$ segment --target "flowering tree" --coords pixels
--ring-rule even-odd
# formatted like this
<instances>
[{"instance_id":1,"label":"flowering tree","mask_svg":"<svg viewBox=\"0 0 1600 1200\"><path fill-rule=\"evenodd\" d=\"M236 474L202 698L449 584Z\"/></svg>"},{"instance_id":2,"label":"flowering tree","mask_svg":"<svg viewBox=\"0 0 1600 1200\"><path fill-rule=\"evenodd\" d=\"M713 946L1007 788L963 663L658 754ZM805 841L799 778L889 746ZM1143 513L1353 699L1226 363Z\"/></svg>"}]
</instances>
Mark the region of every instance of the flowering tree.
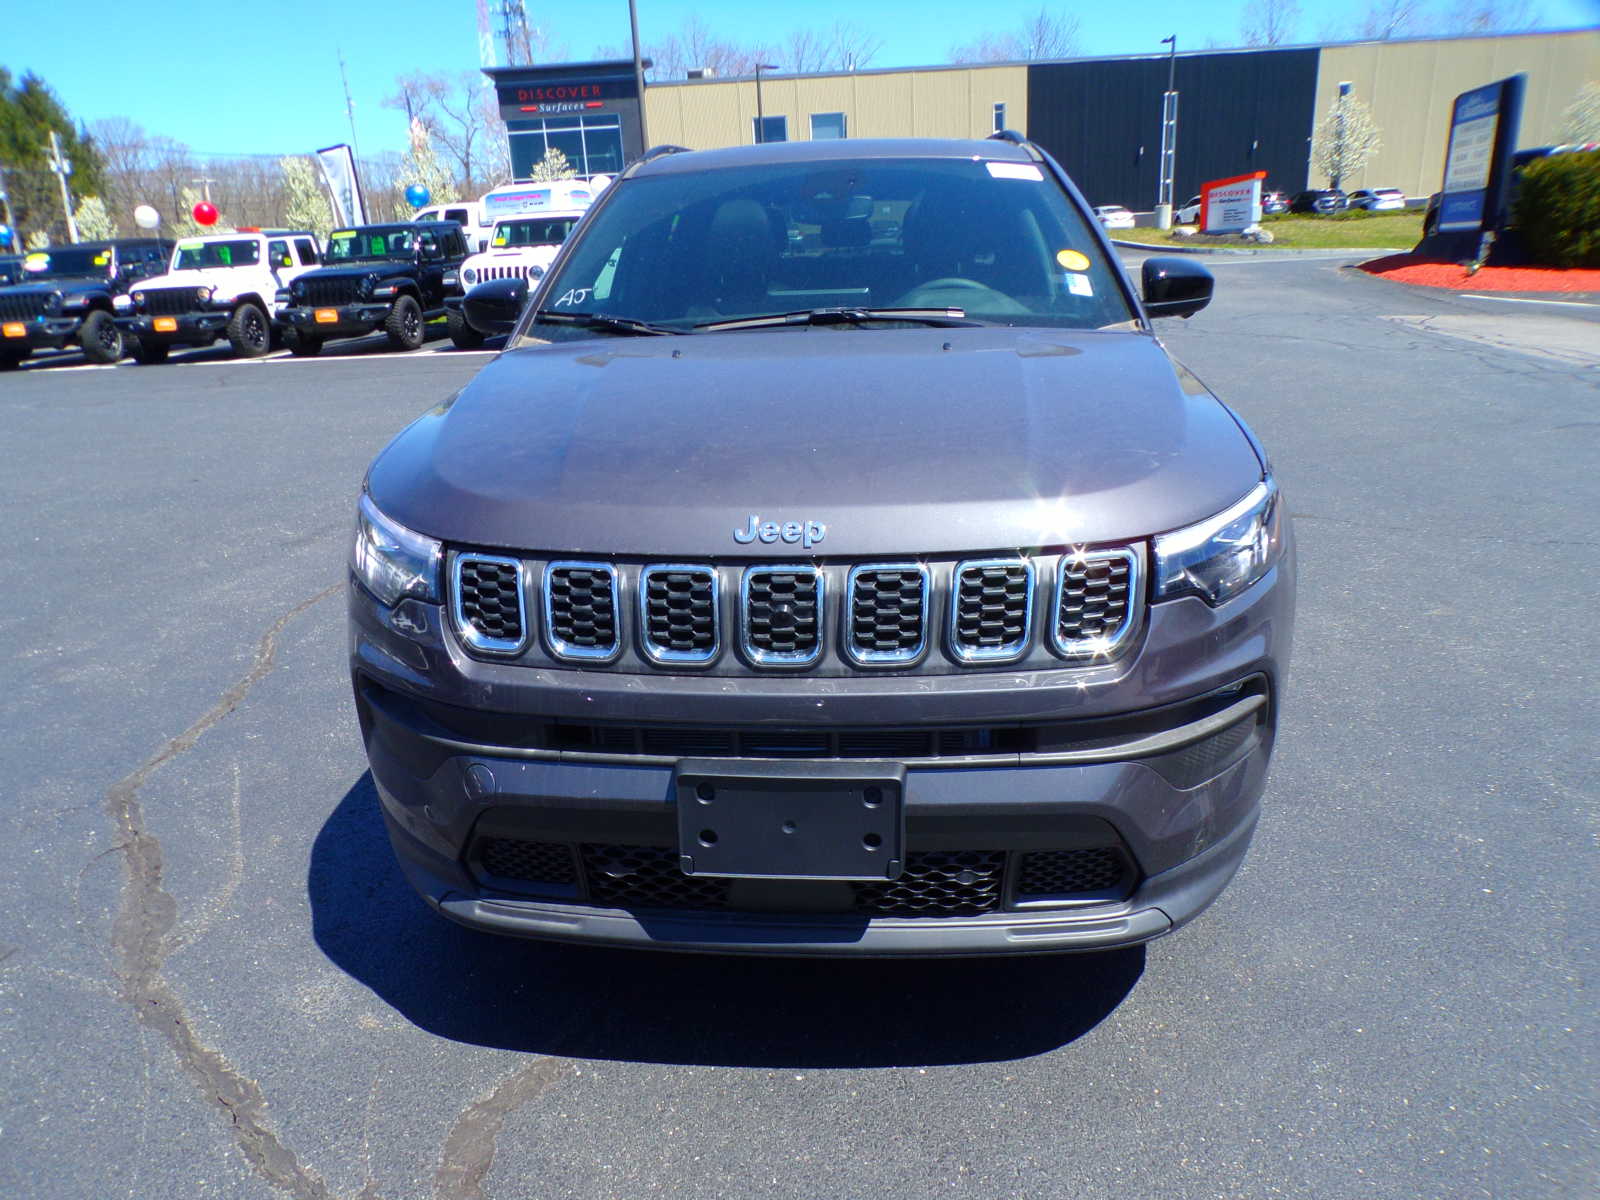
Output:
<instances>
[{"instance_id":1,"label":"flowering tree","mask_svg":"<svg viewBox=\"0 0 1600 1200\"><path fill-rule=\"evenodd\" d=\"M1368 160L1381 146L1380 131L1368 106L1352 94L1339 96L1315 130L1313 142L1313 162L1317 169L1328 178L1330 188L1339 189L1343 180L1362 171Z\"/></svg>"}]
</instances>

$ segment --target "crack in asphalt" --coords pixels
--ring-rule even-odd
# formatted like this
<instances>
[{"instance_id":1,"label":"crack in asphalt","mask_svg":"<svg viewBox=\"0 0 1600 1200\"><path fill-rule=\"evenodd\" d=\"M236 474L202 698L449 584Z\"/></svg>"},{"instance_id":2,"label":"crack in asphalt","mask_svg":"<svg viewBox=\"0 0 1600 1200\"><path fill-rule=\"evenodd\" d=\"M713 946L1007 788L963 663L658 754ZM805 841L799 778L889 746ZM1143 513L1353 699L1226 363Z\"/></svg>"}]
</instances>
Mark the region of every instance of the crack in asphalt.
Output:
<instances>
[{"instance_id":1,"label":"crack in asphalt","mask_svg":"<svg viewBox=\"0 0 1600 1200\"><path fill-rule=\"evenodd\" d=\"M434 1200L483 1200L482 1183L494 1160L498 1140L508 1116L519 1107L541 1096L573 1071L571 1061L557 1058L542 1058L518 1069L465 1109L447 1135L434 1181Z\"/></svg>"},{"instance_id":2,"label":"crack in asphalt","mask_svg":"<svg viewBox=\"0 0 1600 1200\"><path fill-rule=\"evenodd\" d=\"M234 1068L216 1048L205 1044L188 1020L183 1005L160 972L172 947L167 937L176 923L177 902L164 888L161 841L148 831L138 791L157 770L191 747L210 729L227 716L273 668L279 636L292 619L344 587L342 580L287 610L261 635L250 668L200 717L107 791L106 807L117 827L125 868L121 907L112 927L112 948L122 997L141 1024L165 1038L182 1067L206 1095L228 1115L241 1153L268 1181L300 1200L329 1200L328 1186L284 1144L266 1120L266 1099L258 1084Z\"/></svg>"}]
</instances>

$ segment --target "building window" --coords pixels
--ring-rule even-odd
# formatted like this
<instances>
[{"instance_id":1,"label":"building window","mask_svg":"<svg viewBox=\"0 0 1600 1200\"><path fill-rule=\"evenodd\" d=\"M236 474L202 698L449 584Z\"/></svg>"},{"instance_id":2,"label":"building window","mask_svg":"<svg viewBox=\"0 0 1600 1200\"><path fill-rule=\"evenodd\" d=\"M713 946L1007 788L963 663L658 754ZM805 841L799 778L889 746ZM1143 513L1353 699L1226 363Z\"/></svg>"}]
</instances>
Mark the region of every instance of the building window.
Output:
<instances>
[{"instance_id":1,"label":"building window","mask_svg":"<svg viewBox=\"0 0 1600 1200\"><path fill-rule=\"evenodd\" d=\"M620 120L616 115L579 116L509 121L508 128L514 181L527 182L549 148L560 150L578 175L615 174L622 169L623 159Z\"/></svg>"},{"instance_id":2,"label":"building window","mask_svg":"<svg viewBox=\"0 0 1600 1200\"><path fill-rule=\"evenodd\" d=\"M815 113L810 116L811 140L845 139L847 135L846 113L840 112L832 113Z\"/></svg>"},{"instance_id":3,"label":"building window","mask_svg":"<svg viewBox=\"0 0 1600 1200\"><path fill-rule=\"evenodd\" d=\"M752 118L754 142L758 143L787 141L787 131L786 116L766 116L759 118Z\"/></svg>"},{"instance_id":4,"label":"building window","mask_svg":"<svg viewBox=\"0 0 1600 1200\"><path fill-rule=\"evenodd\" d=\"M1004 102L996 102L993 107L993 132L1000 132L1006 128L1006 106Z\"/></svg>"}]
</instances>

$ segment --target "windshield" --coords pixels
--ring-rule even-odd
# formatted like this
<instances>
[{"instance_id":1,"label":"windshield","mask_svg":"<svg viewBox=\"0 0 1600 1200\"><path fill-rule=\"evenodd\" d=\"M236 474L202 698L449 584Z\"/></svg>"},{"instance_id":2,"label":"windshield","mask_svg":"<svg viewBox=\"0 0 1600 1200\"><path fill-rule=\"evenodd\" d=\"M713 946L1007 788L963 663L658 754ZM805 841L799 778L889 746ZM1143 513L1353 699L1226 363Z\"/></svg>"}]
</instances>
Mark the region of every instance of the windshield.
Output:
<instances>
[{"instance_id":1,"label":"windshield","mask_svg":"<svg viewBox=\"0 0 1600 1200\"><path fill-rule=\"evenodd\" d=\"M530 218L502 221L496 224L490 246L497 248L529 246L559 245L564 242L577 222L577 217L562 218Z\"/></svg>"},{"instance_id":2,"label":"windshield","mask_svg":"<svg viewBox=\"0 0 1600 1200\"><path fill-rule=\"evenodd\" d=\"M362 226L355 229L337 230L331 233L323 261L329 264L413 257L416 229L408 225Z\"/></svg>"},{"instance_id":3,"label":"windshield","mask_svg":"<svg viewBox=\"0 0 1600 1200\"><path fill-rule=\"evenodd\" d=\"M28 253L23 260L24 279L35 279L91 275L109 275L113 267L113 251L111 247L77 245Z\"/></svg>"},{"instance_id":4,"label":"windshield","mask_svg":"<svg viewBox=\"0 0 1600 1200\"><path fill-rule=\"evenodd\" d=\"M254 265L260 261L260 243L250 238L225 242L179 242L172 270L178 271L236 267Z\"/></svg>"},{"instance_id":5,"label":"windshield","mask_svg":"<svg viewBox=\"0 0 1600 1200\"><path fill-rule=\"evenodd\" d=\"M1087 329L1127 322L1134 316L1096 235L1059 185L1036 164L965 159L883 159L834 164L786 163L648 176L618 184L571 249L567 262L542 293L541 306L556 314L604 314L685 330L711 322L817 309L958 309L974 321ZM541 341L563 336L593 336L574 326L559 327L534 320L527 335Z\"/></svg>"}]
</instances>

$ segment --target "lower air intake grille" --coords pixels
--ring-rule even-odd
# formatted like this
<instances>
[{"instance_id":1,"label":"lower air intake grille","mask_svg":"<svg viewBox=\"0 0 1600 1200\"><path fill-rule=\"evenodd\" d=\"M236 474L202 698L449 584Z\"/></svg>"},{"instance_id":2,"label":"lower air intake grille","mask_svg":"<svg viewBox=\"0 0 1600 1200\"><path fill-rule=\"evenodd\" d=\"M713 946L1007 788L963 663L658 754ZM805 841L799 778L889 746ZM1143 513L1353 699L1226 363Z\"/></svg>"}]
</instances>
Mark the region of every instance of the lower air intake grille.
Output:
<instances>
[{"instance_id":1,"label":"lower air intake grille","mask_svg":"<svg viewBox=\"0 0 1600 1200\"><path fill-rule=\"evenodd\" d=\"M456 593L457 615L464 637L473 648L505 652L517 650L523 639L524 625L520 583L520 566L515 560L483 556L463 555L456 561Z\"/></svg>"},{"instance_id":2,"label":"lower air intake grille","mask_svg":"<svg viewBox=\"0 0 1600 1200\"><path fill-rule=\"evenodd\" d=\"M720 909L726 906L730 881L723 878L685 876L679 867L677 853L670 848L610 845L582 845L581 853L591 899L601 905L702 909Z\"/></svg>"},{"instance_id":3,"label":"lower air intake grille","mask_svg":"<svg viewBox=\"0 0 1600 1200\"><path fill-rule=\"evenodd\" d=\"M910 662L919 657L925 644L929 583L926 569L915 564L857 568L849 575L849 610L848 651L857 662L886 664Z\"/></svg>"},{"instance_id":4,"label":"lower air intake grille","mask_svg":"<svg viewBox=\"0 0 1600 1200\"><path fill-rule=\"evenodd\" d=\"M1025 902L1113 893L1125 894L1131 881L1132 872L1127 859L1118 849L1110 847L1030 852L1023 855L1018 875L1017 900Z\"/></svg>"},{"instance_id":5,"label":"lower air intake grille","mask_svg":"<svg viewBox=\"0 0 1600 1200\"><path fill-rule=\"evenodd\" d=\"M1005 852L954 851L909 853L903 873L897 881L854 885L857 911L874 916L923 917L975 916L998 908L1005 858Z\"/></svg>"},{"instance_id":6,"label":"lower air intake grille","mask_svg":"<svg viewBox=\"0 0 1600 1200\"><path fill-rule=\"evenodd\" d=\"M647 653L658 661L679 662L709 661L716 654L718 617L715 572L709 567L651 566L642 571L641 598L644 625L643 639Z\"/></svg>"},{"instance_id":7,"label":"lower air intake grille","mask_svg":"<svg viewBox=\"0 0 1600 1200\"><path fill-rule=\"evenodd\" d=\"M515 839L483 838L478 844L478 856L484 870L495 876L529 882L570 885L576 882L576 872L570 847L559 843L532 842Z\"/></svg>"},{"instance_id":8,"label":"lower air intake grille","mask_svg":"<svg viewBox=\"0 0 1600 1200\"><path fill-rule=\"evenodd\" d=\"M760 568L747 571L744 583L743 614L745 650L756 662L804 664L814 661L820 652L820 614L823 584L821 573L811 568L780 570Z\"/></svg>"},{"instance_id":9,"label":"lower air intake grille","mask_svg":"<svg viewBox=\"0 0 1600 1200\"><path fill-rule=\"evenodd\" d=\"M1033 577L1031 564L1023 561L962 563L958 568L951 627L954 652L963 658L972 659L1011 657L1023 650L1028 638Z\"/></svg>"},{"instance_id":10,"label":"lower air intake grille","mask_svg":"<svg viewBox=\"0 0 1600 1200\"><path fill-rule=\"evenodd\" d=\"M602 564L551 564L546 578L547 631L557 656L569 658L609 658L618 648L617 601L616 575L613 569Z\"/></svg>"}]
</instances>

